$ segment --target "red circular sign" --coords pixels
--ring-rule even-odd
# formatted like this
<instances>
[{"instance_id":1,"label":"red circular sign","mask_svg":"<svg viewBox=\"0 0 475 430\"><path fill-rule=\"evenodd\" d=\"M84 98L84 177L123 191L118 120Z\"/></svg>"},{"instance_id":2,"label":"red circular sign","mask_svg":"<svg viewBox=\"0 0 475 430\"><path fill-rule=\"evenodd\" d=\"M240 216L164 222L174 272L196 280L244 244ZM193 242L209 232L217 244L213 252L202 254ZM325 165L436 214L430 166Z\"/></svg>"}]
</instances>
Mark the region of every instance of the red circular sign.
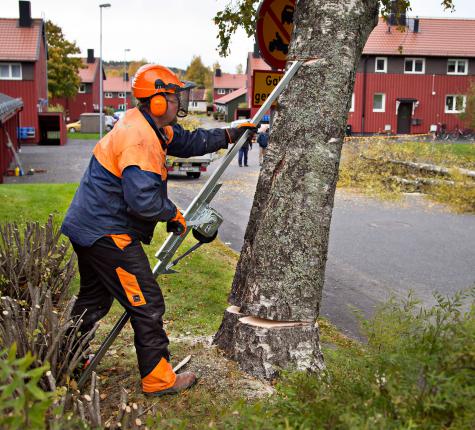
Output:
<instances>
[{"instance_id":1,"label":"red circular sign","mask_svg":"<svg viewBox=\"0 0 475 430\"><path fill-rule=\"evenodd\" d=\"M258 10L257 27L257 40L260 51L263 58L271 67L278 69L284 69L287 59L288 50L293 27L293 18L296 0L263 0Z\"/></svg>"}]
</instances>

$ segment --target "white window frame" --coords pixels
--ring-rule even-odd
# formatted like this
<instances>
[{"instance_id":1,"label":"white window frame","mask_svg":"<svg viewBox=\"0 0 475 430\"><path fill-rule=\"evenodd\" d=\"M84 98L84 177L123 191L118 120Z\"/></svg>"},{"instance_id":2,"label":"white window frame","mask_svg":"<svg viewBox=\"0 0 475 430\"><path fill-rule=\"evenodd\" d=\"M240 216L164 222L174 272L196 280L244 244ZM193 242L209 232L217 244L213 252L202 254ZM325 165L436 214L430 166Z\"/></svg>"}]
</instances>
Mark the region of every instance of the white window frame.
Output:
<instances>
[{"instance_id":1,"label":"white window frame","mask_svg":"<svg viewBox=\"0 0 475 430\"><path fill-rule=\"evenodd\" d=\"M86 93L86 84L84 83L80 83L78 89L78 93L82 94Z\"/></svg>"},{"instance_id":2,"label":"white window frame","mask_svg":"<svg viewBox=\"0 0 475 430\"><path fill-rule=\"evenodd\" d=\"M452 114L459 114L465 112L466 106L467 97L466 95L454 94L447 94L445 98L445 113ZM463 99L463 106L462 110L457 110L455 109L456 105L456 98L458 97L462 97ZM452 110L448 110L447 99L449 97L453 97L454 99L454 105Z\"/></svg>"},{"instance_id":3,"label":"white window frame","mask_svg":"<svg viewBox=\"0 0 475 430\"><path fill-rule=\"evenodd\" d=\"M104 97L107 98L113 98L113 93L111 92L105 92Z\"/></svg>"},{"instance_id":4,"label":"white window frame","mask_svg":"<svg viewBox=\"0 0 475 430\"><path fill-rule=\"evenodd\" d=\"M425 62L426 64L425 58L419 57L408 57L404 59L404 74L425 74ZM415 71L415 64L417 60L421 60L422 62L422 71ZM412 60L412 70L410 71L406 71L406 62L410 60L411 62Z\"/></svg>"},{"instance_id":5,"label":"white window frame","mask_svg":"<svg viewBox=\"0 0 475 430\"><path fill-rule=\"evenodd\" d=\"M126 109L126 104L119 104L118 106L118 110L123 111L127 110Z\"/></svg>"},{"instance_id":6,"label":"white window frame","mask_svg":"<svg viewBox=\"0 0 475 430\"><path fill-rule=\"evenodd\" d=\"M449 58L447 62L447 74L450 75L467 75L468 73L468 66L469 64L468 59L463 59ZM461 73L457 71L458 69L459 63L462 63L462 61L465 65L465 71L462 73ZM449 72L448 67L449 69L449 62L455 62L455 72Z\"/></svg>"},{"instance_id":7,"label":"white window frame","mask_svg":"<svg viewBox=\"0 0 475 430\"><path fill-rule=\"evenodd\" d=\"M122 98L122 99L126 97L126 93L124 92L119 92L118 94L118 98Z\"/></svg>"},{"instance_id":8,"label":"white window frame","mask_svg":"<svg viewBox=\"0 0 475 430\"><path fill-rule=\"evenodd\" d=\"M375 60L375 73L387 73L387 67L388 61L387 57L376 57ZM382 70L378 70L377 68L378 60L383 60L384 62L384 69Z\"/></svg>"},{"instance_id":9,"label":"white window frame","mask_svg":"<svg viewBox=\"0 0 475 430\"><path fill-rule=\"evenodd\" d=\"M355 94L353 91L351 101L351 105L349 111L350 112L354 112L355 106Z\"/></svg>"},{"instance_id":10,"label":"white window frame","mask_svg":"<svg viewBox=\"0 0 475 430\"><path fill-rule=\"evenodd\" d=\"M217 94L220 95L225 95L226 93L226 89L222 88L218 88L217 90Z\"/></svg>"},{"instance_id":11,"label":"white window frame","mask_svg":"<svg viewBox=\"0 0 475 430\"><path fill-rule=\"evenodd\" d=\"M9 76L7 77L0 77L0 80L22 80L22 67L21 63L6 63L2 62L0 65L4 66L8 66ZM18 77L13 77L12 72L12 67L14 66L19 66L20 70L20 76Z\"/></svg>"},{"instance_id":12,"label":"white window frame","mask_svg":"<svg viewBox=\"0 0 475 430\"><path fill-rule=\"evenodd\" d=\"M384 93L374 93L373 96L373 107L372 111L375 112L385 112L386 98L386 94ZM381 95L382 97L382 108L380 109L376 109L374 106L374 100L376 95Z\"/></svg>"}]
</instances>

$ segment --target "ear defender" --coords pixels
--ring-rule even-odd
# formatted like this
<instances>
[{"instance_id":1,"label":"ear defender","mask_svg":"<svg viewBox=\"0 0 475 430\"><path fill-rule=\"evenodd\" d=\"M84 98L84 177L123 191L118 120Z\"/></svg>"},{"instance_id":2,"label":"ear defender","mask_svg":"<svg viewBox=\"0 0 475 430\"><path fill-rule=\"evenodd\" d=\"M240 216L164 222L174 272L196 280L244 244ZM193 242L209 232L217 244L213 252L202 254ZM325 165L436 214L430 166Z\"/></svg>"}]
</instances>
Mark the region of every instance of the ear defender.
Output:
<instances>
[{"instance_id":1,"label":"ear defender","mask_svg":"<svg viewBox=\"0 0 475 430\"><path fill-rule=\"evenodd\" d=\"M153 115L158 117L162 116L166 113L168 104L167 100L165 96L161 94L157 94L157 95L151 98L150 101L150 110Z\"/></svg>"}]
</instances>

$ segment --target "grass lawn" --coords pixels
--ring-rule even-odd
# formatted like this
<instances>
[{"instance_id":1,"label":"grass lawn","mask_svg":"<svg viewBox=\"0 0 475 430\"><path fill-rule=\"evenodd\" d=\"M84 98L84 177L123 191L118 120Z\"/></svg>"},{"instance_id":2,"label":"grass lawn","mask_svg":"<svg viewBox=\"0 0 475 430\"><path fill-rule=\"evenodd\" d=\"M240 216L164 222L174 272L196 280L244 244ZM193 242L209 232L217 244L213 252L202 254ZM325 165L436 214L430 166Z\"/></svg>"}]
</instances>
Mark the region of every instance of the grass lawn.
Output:
<instances>
[{"instance_id":1,"label":"grass lawn","mask_svg":"<svg viewBox=\"0 0 475 430\"><path fill-rule=\"evenodd\" d=\"M445 154L457 157L459 160L464 161L475 162L475 143L448 143L437 141L433 142L403 142L398 145L406 148L415 154L425 154L433 152L440 154Z\"/></svg>"},{"instance_id":2,"label":"grass lawn","mask_svg":"<svg viewBox=\"0 0 475 430\"><path fill-rule=\"evenodd\" d=\"M102 416L104 420L117 412L120 401L120 387L129 391L129 400L152 412L144 419L149 429L345 429L434 429L438 428L463 429L474 428L475 422L475 390L473 342L475 338L475 303L469 312L462 311L461 299L440 299L440 307L422 313L415 302L391 303L376 311L375 318L364 323L369 345L362 345L345 337L324 319L319 321L321 340L327 367L321 374L314 375L303 372L285 373L275 386L276 392L271 397L259 399L269 386L241 373L235 363L225 360L218 351L199 341L199 335L212 335L219 327L237 261L237 254L217 241L202 247L177 265L178 274L162 276L158 279L166 300L165 328L170 338L171 361L175 364L189 353L193 356L188 367L201 377L196 387L178 396L148 399L141 395L131 327L127 325L103 359L97 370L100 383ZM44 223L51 212L59 225L77 186L73 184L61 185L36 184L32 185L0 185L2 204L0 208L0 223L15 221L22 224L30 220ZM102 322L93 344L95 349L110 330L123 310L116 304ZM166 236L163 226L157 227L152 245L144 247L151 264L156 264L154 254ZM178 254L186 250L195 240L189 237Z\"/></svg>"},{"instance_id":3,"label":"grass lawn","mask_svg":"<svg viewBox=\"0 0 475 430\"><path fill-rule=\"evenodd\" d=\"M68 139L75 139L94 140L99 140L99 133L86 133L76 132L74 133L68 133L67 135Z\"/></svg>"}]
</instances>

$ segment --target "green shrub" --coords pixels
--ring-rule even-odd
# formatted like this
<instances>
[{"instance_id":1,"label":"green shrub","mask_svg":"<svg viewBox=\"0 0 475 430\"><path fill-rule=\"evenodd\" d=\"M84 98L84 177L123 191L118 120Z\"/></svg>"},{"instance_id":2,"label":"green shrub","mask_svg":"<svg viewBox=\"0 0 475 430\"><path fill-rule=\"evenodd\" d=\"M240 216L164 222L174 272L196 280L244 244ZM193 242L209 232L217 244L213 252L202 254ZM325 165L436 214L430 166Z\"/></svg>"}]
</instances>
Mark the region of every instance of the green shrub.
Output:
<instances>
[{"instance_id":1,"label":"green shrub","mask_svg":"<svg viewBox=\"0 0 475 430\"><path fill-rule=\"evenodd\" d=\"M423 308L411 297L400 303L393 300L381 307L372 319L361 322L368 341L367 345L326 351L327 370L323 374L311 376L305 373L292 373L285 375L277 387L278 395L271 399L251 406L237 405L234 414L226 418L224 427L242 429L469 429L475 428L475 322L474 289L448 298L436 295L437 305L427 309Z\"/></svg>"},{"instance_id":2,"label":"green shrub","mask_svg":"<svg viewBox=\"0 0 475 430\"><path fill-rule=\"evenodd\" d=\"M0 353L0 428L12 430L29 428L34 429L42 429L46 428L46 412L53 402L54 393L48 393L43 391L39 386L40 379L48 369L48 366L44 366L35 368L31 368L34 362L34 357L29 353L20 358L16 358L17 353L16 345L12 345L8 351L4 350Z\"/></svg>"}]
</instances>

